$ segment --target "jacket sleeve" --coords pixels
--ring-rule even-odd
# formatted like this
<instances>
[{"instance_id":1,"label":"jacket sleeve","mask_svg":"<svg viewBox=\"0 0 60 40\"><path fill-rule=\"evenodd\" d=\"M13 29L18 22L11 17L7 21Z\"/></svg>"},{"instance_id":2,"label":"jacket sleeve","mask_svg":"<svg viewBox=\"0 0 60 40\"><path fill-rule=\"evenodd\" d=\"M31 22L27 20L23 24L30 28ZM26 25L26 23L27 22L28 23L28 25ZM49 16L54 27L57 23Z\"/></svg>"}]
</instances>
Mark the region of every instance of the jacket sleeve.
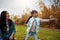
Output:
<instances>
[{"instance_id":1,"label":"jacket sleeve","mask_svg":"<svg viewBox=\"0 0 60 40\"><path fill-rule=\"evenodd\" d=\"M0 28L0 40L2 40L2 33Z\"/></svg>"},{"instance_id":2,"label":"jacket sleeve","mask_svg":"<svg viewBox=\"0 0 60 40\"><path fill-rule=\"evenodd\" d=\"M15 24L16 23L12 22L12 34L15 34L16 32Z\"/></svg>"}]
</instances>

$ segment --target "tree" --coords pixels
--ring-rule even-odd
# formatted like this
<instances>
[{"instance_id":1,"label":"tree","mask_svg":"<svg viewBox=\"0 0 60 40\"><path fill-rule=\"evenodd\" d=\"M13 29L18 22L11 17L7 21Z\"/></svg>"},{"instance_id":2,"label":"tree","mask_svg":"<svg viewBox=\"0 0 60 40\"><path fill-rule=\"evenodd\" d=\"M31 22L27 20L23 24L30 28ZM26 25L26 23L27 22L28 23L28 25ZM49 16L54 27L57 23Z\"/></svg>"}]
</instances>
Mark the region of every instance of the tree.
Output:
<instances>
[{"instance_id":1,"label":"tree","mask_svg":"<svg viewBox=\"0 0 60 40\"><path fill-rule=\"evenodd\" d=\"M60 28L60 24L59 26L60 22L59 23L60 18L60 0L49 0L51 3L51 8L47 8L43 2L42 1L42 0L41 1L39 0L40 1L39 4L41 10L42 16L42 18L52 18L52 17L56 19L49 22L51 23L49 24L53 24L55 28L59 28ZM51 26L52 28L52 25L48 25ZM57 27L55 27L55 26L56 26Z\"/></svg>"},{"instance_id":2,"label":"tree","mask_svg":"<svg viewBox=\"0 0 60 40\"><path fill-rule=\"evenodd\" d=\"M57 20L57 26L56 24L57 27L55 28L60 28L60 0L52 0L54 1L50 0L51 4L52 3L51 7L55 18L57 18L58 22Z\"/></svg>"}]
</instances>

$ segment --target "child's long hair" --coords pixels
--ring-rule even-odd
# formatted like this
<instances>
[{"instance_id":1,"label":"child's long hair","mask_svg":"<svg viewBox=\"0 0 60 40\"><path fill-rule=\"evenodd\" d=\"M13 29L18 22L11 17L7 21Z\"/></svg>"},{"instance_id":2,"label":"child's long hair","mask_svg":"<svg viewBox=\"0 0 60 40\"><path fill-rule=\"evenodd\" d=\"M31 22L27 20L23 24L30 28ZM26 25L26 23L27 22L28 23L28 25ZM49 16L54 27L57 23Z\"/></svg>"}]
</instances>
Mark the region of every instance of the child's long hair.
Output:
<instances>
[{"instance_id":1,"label":"child's long hair","mask_svg":"<svg viewBox=\"0 0 60 40\"><path fill-rule=\"evenodd\" d=\"M26 25L30 19L31 17L32 19L32 14L33 14L35 13L33 12L38 13L36 10L32 10L31 13L31 15L26 22Z\"/></svg>"},{"instance_id":2,"label":"child's long hair","mask_svg":"<svg viewBox=\"0 0 60 40\"><path fill-rule=\"evenodd\" d=\"M26 22L26 25L30 19L31 18L33 17L31 15Z\"/></svg>"}]
</instances>

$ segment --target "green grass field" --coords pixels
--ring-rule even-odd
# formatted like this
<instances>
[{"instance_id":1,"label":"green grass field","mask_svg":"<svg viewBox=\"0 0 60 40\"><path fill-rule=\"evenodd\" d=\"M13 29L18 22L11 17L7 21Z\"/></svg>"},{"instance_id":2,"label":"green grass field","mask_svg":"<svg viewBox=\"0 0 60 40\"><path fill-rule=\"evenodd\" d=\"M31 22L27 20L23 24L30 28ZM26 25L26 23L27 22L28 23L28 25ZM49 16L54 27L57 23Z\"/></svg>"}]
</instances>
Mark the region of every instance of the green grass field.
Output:
<instances>
[{"instance_id":1,"label":"green grass field","mask_svg":"<svg viewBox=\"0 0 60 40\"><path fill-rule=\"evenodd\" d=\"M41 40L60 40L60 32L51 30L46 30L40 29L40 31L38 33L38 39ZM19 25L21 26L16 26L16 31L15 40L24 40L26 35L26 31L27 27L25 26ZM33 40L33 39L32 35L29 39L29 40Z\"/></svg>"}]
</instances>

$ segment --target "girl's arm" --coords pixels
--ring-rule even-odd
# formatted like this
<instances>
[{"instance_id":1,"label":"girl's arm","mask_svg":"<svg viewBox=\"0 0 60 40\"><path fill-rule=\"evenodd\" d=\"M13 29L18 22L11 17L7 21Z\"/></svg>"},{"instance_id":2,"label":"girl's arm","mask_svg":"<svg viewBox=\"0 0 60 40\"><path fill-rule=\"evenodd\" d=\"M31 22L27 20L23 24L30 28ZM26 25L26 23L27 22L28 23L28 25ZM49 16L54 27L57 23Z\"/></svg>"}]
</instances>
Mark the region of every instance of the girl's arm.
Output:
<instances>
[{"instance_id":1,"label":"girl's arm","mask_svg":"<svg viewBox=\"0 0 60 40\"><path fill-rule=\"evenodd\" d=\"M49 19L40 19L42 23L43 22L49 22L51 20Z\"/></svg>"},{"instance_id":2,"label":"girl's arm","mask_svg":"<svg viewBox=\"0 0 60 40\"><path fill-rule=\"evenodd\" d=\"M49 22L51 20L57 20L55 18L52 18L48 19L40 19L42 23L43 22Z\"/></svg>"}]
</instances>

